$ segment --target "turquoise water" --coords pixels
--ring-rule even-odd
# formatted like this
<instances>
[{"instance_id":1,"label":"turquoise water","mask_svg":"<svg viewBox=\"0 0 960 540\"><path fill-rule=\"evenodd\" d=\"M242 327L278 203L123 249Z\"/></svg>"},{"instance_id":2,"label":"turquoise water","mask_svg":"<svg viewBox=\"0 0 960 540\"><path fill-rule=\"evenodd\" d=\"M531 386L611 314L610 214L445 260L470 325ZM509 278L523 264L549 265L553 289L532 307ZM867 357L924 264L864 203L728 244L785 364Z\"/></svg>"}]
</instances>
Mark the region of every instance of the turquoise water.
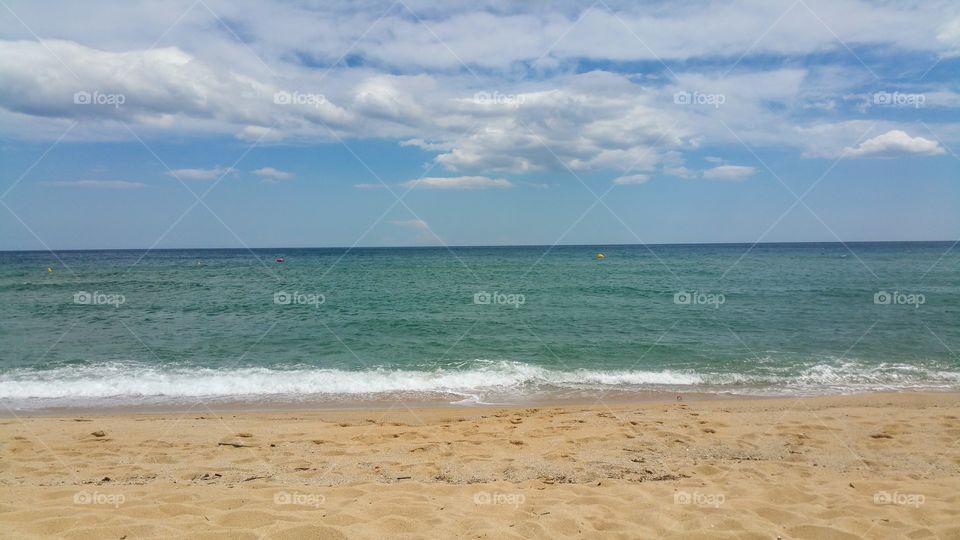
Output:
<instances>
[{"instance_id":1,"label":"turquoise water","mask_svg":"<svg viewBox=\"0 0 960 540\"><path fill-rule=\"evenodd\" d=\"M468 248L208 250L27 252L0 252L0 403L17 408L183 402L193 400L359 400L441 396L460 403L503 402L540 396L608 391L703 391L771 395L838 393L879 390L960 388L960 252L948 243L857 243L731 245L503 247Z\"/></svg>"}]
</instances>

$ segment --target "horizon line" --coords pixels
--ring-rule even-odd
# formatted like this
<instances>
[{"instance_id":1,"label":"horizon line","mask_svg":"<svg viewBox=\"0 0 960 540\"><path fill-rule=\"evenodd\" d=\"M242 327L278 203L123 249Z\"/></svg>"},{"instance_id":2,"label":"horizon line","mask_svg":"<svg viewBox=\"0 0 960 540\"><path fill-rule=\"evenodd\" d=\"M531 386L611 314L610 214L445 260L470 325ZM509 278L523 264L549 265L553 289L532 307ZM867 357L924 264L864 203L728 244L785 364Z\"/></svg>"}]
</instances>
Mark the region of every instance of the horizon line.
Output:
<instances>
[{"instance_id":1,"label":"horizon line","mask_svg":"<svg viewBox=\"0 0 960 540\"><path fill-rule=\"evenodd\" d=\"M0 249L0 253L48 253L71 252L113 251L177 251L200 250L212 251L217 250L238 250L242 251L263 250L303 250L320 249L343 250L370 249L444 249L485 248L542 247L546 248L569 247L622 247L633 246L640 247L663 246L728 246L795 245L833 244L838 245L861 244L930 243L959 243L960 239L949 240L892 240L812 241L744 242L678 242L656 243L618 243L610 244L600 243L578 244L497 244L451 245L438 244L434 245L370 246L278 246L256 247L249 246L231 247L175 247L153 248L78 248L56 249Z\"/></svg>"}]
</instances>

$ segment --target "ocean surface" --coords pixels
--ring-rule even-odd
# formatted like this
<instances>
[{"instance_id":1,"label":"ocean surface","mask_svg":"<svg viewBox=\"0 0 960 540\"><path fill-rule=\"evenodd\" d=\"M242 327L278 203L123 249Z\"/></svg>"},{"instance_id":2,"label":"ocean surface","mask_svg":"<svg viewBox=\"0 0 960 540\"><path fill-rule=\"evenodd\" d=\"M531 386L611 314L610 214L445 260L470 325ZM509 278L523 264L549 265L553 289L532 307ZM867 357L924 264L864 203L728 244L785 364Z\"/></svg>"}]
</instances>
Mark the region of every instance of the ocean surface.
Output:
<instances>
[{"instance_id":1,"label":"ocean surface","mask_svg":"<svg viewBox=\"0 0 960 540\"><path fill-rule=\"evenodd\" d=\"M698 392L758 395L803 395L883 391L960 389L960 249L948 242L710 245L313 249L0 252L0 405L8 409L246 402L319 402L342 403L438 399L455 404L528 402L563 397L602 398L608 393L655 392Z\"/></svg>"}]
</instances>

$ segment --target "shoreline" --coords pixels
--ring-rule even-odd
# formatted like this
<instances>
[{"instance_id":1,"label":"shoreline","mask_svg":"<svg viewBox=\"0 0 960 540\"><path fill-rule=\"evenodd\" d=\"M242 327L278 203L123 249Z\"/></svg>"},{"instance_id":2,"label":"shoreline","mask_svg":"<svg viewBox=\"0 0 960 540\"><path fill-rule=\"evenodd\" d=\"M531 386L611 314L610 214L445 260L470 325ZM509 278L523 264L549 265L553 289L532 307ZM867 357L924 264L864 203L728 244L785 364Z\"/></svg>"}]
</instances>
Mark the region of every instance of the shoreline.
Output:
<instances>
[{"instance_id":1,"label":"shoreline","mask_svg":"<svg viewBox=\"0 0 960 540\"><path fill-rule=\"evenodd\" d=\"M725 393L648 391L644 392L598 392L602 397L553 398L535 399L526 402L468 403L450 402L442 399L430 400L381 399L365 400L292 400L288 401L254 400L225 401L212 403L199 399L180 404L142 405L138 406L124 405L100 407L57 407L17 410L8 408L0 409L0 419L62 419L79 417L120 418L124 417L186 414L200 412L237 415L286 414L372 414L393 411L470 414L474 412L505 411L532 409L595 409L694 403L710 406L749 404L757 402L777 403L818 403L825 404L873 402L880 398L915 399L927 405L933 405L939 397L949 402L960 401L960 390L922 390L870 391L842 394L798 395L762 395Z\"/></svg>"},{"instance_id":2,"label":"shoreline","mask_svg":"<svg viewBox=\"0 0 960 540\"><path fill-rule=\"evenodd\" d=\"M312 412L369 411L375 412L397 408L417 410L446 409L465 412L478 409L505 408L600 406L604 402L619 404L685 401L753 399L788 399L782 396L746 395L727 393L697 392L673 392L652 390L648 391L599 391L576 397L534 397L525 401L519 400L508 402L466 402L460 394L452 394L432 399L381 396L368 399L307 399L295 400L257 399L215 400L193 399L178 403L147 405L67 406L23 409L0 408L0 418L62 417L69 416L123 416L131 414L174 414L198 410L222 413Z\"/></svg>"},{"instance_id":3,"label":"shoreline","mask_svg":"<svg viewBox=\"0 0 960 540\"><path fill-rule=\"evenodd\" d=\"M960 389L925 389L912 390L897 389L811 395L783 395L743 394L731 392L697 392L656 390L640 391L615 390L586 392L574 397L535 397L507 402L468 402L464 400L452 401L463 396L459 394L449 394L434 399L380 396L363 399L291 399L185 400L181 403L169 403L140 405L120 404L116 405L62 406L16 409L6 406L0 408L0 418L64 417L69 416L121 416L139 414L175 414L199 410L218 413L320 412L357 411L375 412L397 408L417 410L442 409L467 412L473 410L490 409L570 407L598 407L605 403L619 405L678 402L780 400L812 399L882 395L960 395Z\"/></svg>"},{"instance_id":4,"label":"shoreline","mask_svg":"<svg viewBox=\"0 0 960 540\"><path fill-rule=\"evenodd\" d=\"M794 398L611 402L595 405L438 407L308 411L186 411L179 413L80 414L7 418L0 421L0 526L14 536L104 537L309 538L449 537L454 538L596 537L757 538L960 538L960 393L938 393L882 393Z\"/></svg>"}]
</instances>

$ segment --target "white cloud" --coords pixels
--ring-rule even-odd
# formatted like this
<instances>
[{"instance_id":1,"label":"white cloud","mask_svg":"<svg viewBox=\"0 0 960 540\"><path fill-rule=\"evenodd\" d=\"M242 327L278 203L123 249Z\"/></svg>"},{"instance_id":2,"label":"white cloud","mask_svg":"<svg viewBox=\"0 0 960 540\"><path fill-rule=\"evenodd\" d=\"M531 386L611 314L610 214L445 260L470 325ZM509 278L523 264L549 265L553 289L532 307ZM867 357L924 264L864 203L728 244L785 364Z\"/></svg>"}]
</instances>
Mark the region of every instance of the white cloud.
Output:
<instances>
[{"instance_id":1,"label":"white cloud","mask_svg":"<svg viewBox=\"0 0 960 540\"><path fill-rule=\"evenodd\" d=\"M677 111L661 107L657 92L633 82L626 76L604 72L592 72L552 81L557 86L548 90L515 93L517 105L491 108L463 99L461 114L475 115L478 125L472 129L467 125L467 134L451 133L457 144L450 150L442 153L435 159L446 168L462 172L495 171L517 173L545 170L587 171L607 168L645 170L653 169L663 151L685 146L691 132L671 116Z\"/></svg>"},{"instance_id":2,"label":"white cloud","mask_svg":"<svg viewBox=\"0 0 960 540\"><path fill-rule=\"evenodd\" d=\"M427 150L450 174L483 175L549 170L653 172L689 176L683 163L665 163L667 153L691 151L699 145L750 144L802 149L807 156L836 155L857 138L846 131L860 120L846 120L843 97L876 82L868 71L831 60L833 50L846 57L845 44L934 57L959 52L960 6L953 3L879 3L862 0L809 0L791 7L774 1L718 0L706 6L697 3L578 5L503 4L497 1L437 6L413 0L384 13L367 3L327 2L320 8L310 3L237 1L209 6L244 37L240 41L225 31L207 9L184 10L185 6L127 3L107 9L68 2L17 3L17 15L40 35L32 36L15 18L0 18L0 74L0 123L6 136L54 140L77 119L69 140L131 139L125 124L142 136L228 136L262 144L298 144L378 137ZM720 107L673 104L672 95L677 90L725 96ZM620 62L653 61L664 58L673 71L635 73ZM922 89L931 105L957 107L955 95L932 86ZM124 97L122 104L76 104L77 91ZM582 72L584 58L625 73ZM936 129L945 142L960 140L956 122ZM784 62L752 62L754 57L783 56ZM356 60L318 69L335 63L348 49ZM808 135L822 130L837 134L826 139ZM483 104L472 98L482 92L493 99ZM746 55L730 74L724 71L742 55ZM889 114L889 109L871 108L868 114ZM885 129L904 129L904 124L888 123ZM151 48L159 34L165 47ZM278 103L277 92L293 98Z\"/></svg>"},{"instance_id":3,"label":"white cloud","mask_svg":"<svg viewBox=\"0 0 960 540\"><path fill-rule=\"evenodd\" d=\"M633 175L622 176L617 178L612 182L618 185L630 185L643 184L649 180L649 176L642 174L637 174Z\"/></svg>"},{"instance_id":4,"label":"white cloud","mask_svg":"<svg viewBox=\"0 0 960 540\"><path fill-rule=\"evenodd\" d=\"M273 182L293 179L294 174L276 169L272 167L265 167L252 171L253 174L262 178L268 182Z\"/></svg>"},{"instance_id":5,"label":"white cloud","mask_svg":"<svg viewBox=\"0 0 960 540\"><path fill-rule=\"evenodd\" d=\"M235 172L235 169L226 167L216 167L211 169L193 168L176 169L168 172L168 174L177 178L184 180L199 180L203 181L212 180L216 180L228 174Z\"/></svg>"},{"instance_id":6,"label":"white cloud","mask_svg":"<svg viewBox=\"0 0 960 540\"><path fill-rule=\"evenodd\" d=\"M751 166L727 165L719 166L704 170L702 175L704 179L729 180L741 180L753 175L757 170Z\"/></svg>"},{"instance_id":7,"label":"white cloud","mask_svg":"<svg viewBox=\"0 0 960 540\"><path fill-rule=\"evenodd\" d=\"M508 188L513 187L512 183L505 179L495 179L483 176L461 176L459 177L426 177L416 180L412 180L404 183L403 185L408 188L441 189L466 190L475 189L498 188Z\"/></svg>"},{"instance_id":8,"label":"white cloud","mask_svg":"<svg viewBox=\"0 0 960 540\"><path fill-rule=\"evenodd\" d=\"M437 142L425 141L418 138L402 141L401 141L399 146L412 146L431 151L448 151L454 147L448 142Z\"/></svg>"},{"instance_id":9,"label":"white cloud","mask_svg":"<svg viewBox=\"0 0 960 540\"><path fill-rule=\"evenodd\" d=\"M305 123L339 126L349 120L349 115L328 100L318 102L305 100L290 103L278 102L275 96L286 89L278 87L268 78L261 79L239 74L225 66L206 61L178 47L164 47L145 50L129 49L117 52L61 40L35 41L0 41L0 70L4 75L5 84L0 87L0 106L13 112L46 118L76 119L93 124L118 121L152 130L186 130L202 133L229 131L244 139L278 140L284 135L279 128ZM127 129L114 124L117 134Z\"/></svg>"},{"instance_id":10,"label":"white cloud","mask_svg":"<svg viewBox=\"0 0 960 540\"><path fill-rule=\"evenodd\" d=\"M100 189L111 189L115 190L136 189L146 187L145 183L116 180L77 180L73 181L58 181L44 182L48 185L73 188Z\"/></svg>"},{"instance_id":11,"label":"white cloud","mask_svg":"<svg viewBox=\"0 0 960 540\"><path fill-rule=\"evenodd\" d=\"M244 141L267 144L346 140L367 137L392 138L437 154L435 159L443 168L463 174L572 169L576 171L607 169L653 171L666 152L695 149L705 135L717 143L732 140L728 126L748 143L796 143L803 140L788 126L796 123L784 113L770 111L765 104L774 103L784 111L802 90L808 71L795 68L722 76L680 72L678 80L652 84L621 74L599 71L577 74L561 74L538 81L508 84L494 74L481 80L443 73L412 75L382 74L368 68L340 69L324 78L325 71L294 69L285 72L283 90L272 76L241 75L232 69L248 67L241 63L221 65L176 47L117 53L65 41L0 42L0 69L6 80L0 87L0 107L16 113L6 125L56 137L75 118L82 123L70 136L130 138L130 132L116 121L123 121L138 133L162 135L167 133L230 134ZM726 95L723 107L678 106L672 102L673 91L680 88ZM117 106L74 104L73 97L78 90L124 95L124 104ZM64 75L51 84L43 74L66 70L43 46L48 46L83 80ZM298 93L292 88L323 88L325 94ZM475 100L478 90L491 97L492 103ZM718 116L724 123L703 120L705 115ZM276 104L274 98L278 91L287 98ZM508 103L497 102L497 96L507 96Z\"/></svg>"},{"instance_id":12,"label":"white cloud","mask_svg":"<svg viewBox=\"0 0 960 540\"><path fill-rule=\"evenodd\" d=\"M296 51L301 57L316 64L330 65L346 51L393 72L461 69L461 62L485 69L512 69L519 62L532 62L543 56L536 68L555 68L576 58L607 59L622 61L730 57L732 61L749 48L758 55L800 55L824 51L844 51L844 45L878 44L937 53L955 50L960 28L957 5L949 2L903 3L879 3L866 0L807 0L801 4L753 0L722 0L706 3L561 3L546 9L539 3L508 4L495 0L440 5L412 0L385 12L388 3L350 2L271 2L239 0L210 3L210 8L244 35L241 43L226 31L210 31L218 24L207 10L188 10L189 3L173 3L162 8L149 3L127 3L121 8L99 9L69 1L34 3L22 2L13 7L24 22L45 37L52 35L115 50L121 42L144 50L161 34L167 42L182 43L195 51L203 50L220 61L247 62L252 70L265 71L247 47L281 74L278 60ZM30 35L11 17L1 29L12 37ZM116 30L121 21L125 31Z\"/></svg>"},{"instance_id":13,"label":"white cloud","mask_svg":"<svg viewBox=\"0 0 960 540\"><path fill-rule=\"evenodd\" d=\"M342 140L361 137L393 138L438 154L437 161L447 169L470 174L491 171L522 172L549 169L648 168L656 163L659 147L677 147L686 131L657 103L658 92L638 85L625 76L603 72L585 73L537 84L537 88L495 90L504 84L495 77L489 78L490 96L508 95L513 101L506 106L475 101L478 81L444 74L402 75L379 74L369 69L340 70L326 79L318 70L291 72L292 79L281 89L273 78L243 75L176 47L113 52L66 41L0 41L0 67L5 84L0 86L0 107L18 115L10 125L33 132L55 133L57 121L64 127L76 119L82 123L70 136L131 138L127 125L140 135L194 132L201 135L230 134L244 141L266 143ZM122 96L116 105L73 102L78 91L112 100ZM323 98L286 89L321 85L324 89ZM274 100L279 91L286 99ZM50 73L64 74L51 80ZM79 81L68 73L79 73Z\"/></svg>"},{"instance_id":14,"label":"white cloud","mask_svg":"<svg viewBox=\"0 0 960 540\"><path fill-rule=\"evenodd\" d=\"M285 134L281 131L270 127L259 126L246 126L241 129L235 134L236 138L253 143L264 142L271 142L280 141L285 138Z\"/></svg>"},{"instance_id":15,"label":"white cloud","mask_svg":"<svg viewBox=\"0 0 960 540\"><path fill-rule=\"evenodd\" d=\"M892 130L867 140L855 147L846 147L843 152L850 157L876 157L885 158L912 155L941 155L945 152L938 142L920 137L911 137L906 132L899 130Z\"/></svg>"}]
</instances>

